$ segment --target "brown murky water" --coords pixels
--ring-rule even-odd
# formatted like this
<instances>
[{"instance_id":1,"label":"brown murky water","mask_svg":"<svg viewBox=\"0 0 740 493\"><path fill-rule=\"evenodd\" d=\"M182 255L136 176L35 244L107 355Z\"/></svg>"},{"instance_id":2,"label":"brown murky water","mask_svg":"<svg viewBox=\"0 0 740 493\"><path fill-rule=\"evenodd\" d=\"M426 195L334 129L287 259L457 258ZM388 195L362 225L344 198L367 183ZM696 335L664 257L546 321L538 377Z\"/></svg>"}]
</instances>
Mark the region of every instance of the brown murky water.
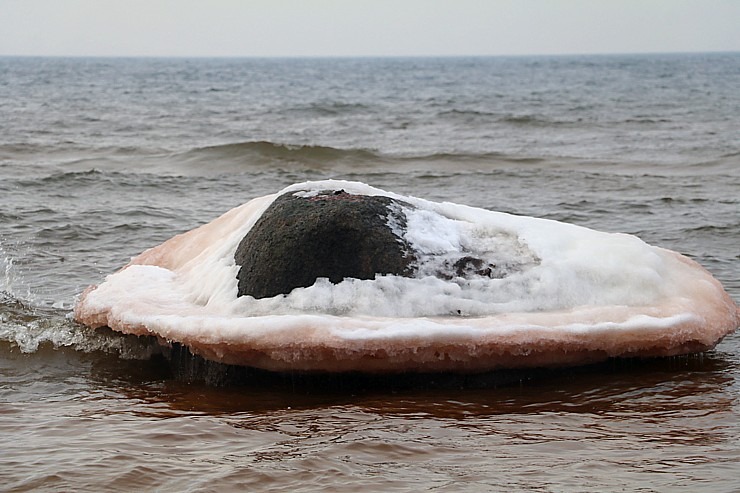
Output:
<instances>
[{"instance_id":1,"label":"brown murky water","mask_svg":"<svg viewBox=\"0 0 740 493\"><path fill-rule=\"evenodd\" d=\"M510 376L391 378L369 380L349 377L275 378L220 387L173 378L164 359L122 360L112 355L45 348L27 355L3 343L0 359L4 378L0 398L0 482L4 491L314 491L731 491L740 490L740 428L738 336L723 342L723 349L703 356L655 361L624 361L577 369Z\"/></svg>"}]
</instances>

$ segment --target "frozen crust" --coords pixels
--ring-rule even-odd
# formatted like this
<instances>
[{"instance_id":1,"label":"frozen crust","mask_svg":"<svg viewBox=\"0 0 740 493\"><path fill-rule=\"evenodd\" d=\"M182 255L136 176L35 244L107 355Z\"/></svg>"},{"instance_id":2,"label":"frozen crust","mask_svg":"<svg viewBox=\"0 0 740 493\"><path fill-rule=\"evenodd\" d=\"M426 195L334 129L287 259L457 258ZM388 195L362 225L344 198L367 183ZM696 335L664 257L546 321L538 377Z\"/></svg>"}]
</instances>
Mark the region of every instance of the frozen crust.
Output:
<instances>
[{"instance_id":1,"label":"frozen crust","mask_svg":"<svg viewBox=\"0 0 740 493\"><path fill-rule=\"evenodd\" d=\"M238 242L277 195L257 199L230 211L214 221L142 253L98 287L92 286L82 294L73 312L76 320L90 327L108 327L121 333L156 336L165 343L177 341L208 360L271 370L394 372L408 371L425 372L449 371L474 372L498 369L581 365L615 357L657 357L681 355L709 350L740 325L740 310L716 279L699 264L675 252L645 245L651 259L655 257L671 288L648 304L584 304L557 310L534 310L476 316L422 316L406 317L342 316L308 311L304 313L245 314L232 307L230 288L210 273L223 267L227 280L234 265L219 266L231 257ZM196 287L207 294L224 288L226 302L219 304L183 285L188 276L197 279Z\"/></svg>"},{"instance_id":2,"label":"frozen crust","mask_svg":"<svg viewBox=\"0 0 740 493\"><path fill-rule=\"evenodd\" d=\"M695 298L674 301L651 307L595 307L552 313L510 314L471 319L457 318L424 318L412 320L315 316L271 316L231 320L219 328L206 318L202 322L202 331L179 331L176 323L129 324L113 310L102 311L88 310L85 301L92 288L85 292L75 310L75 319L91 327L107 326L122 333L157 336L165 341L179 342L209 360L276 371L293 370L388 372L412 371L423 372L445 371L472 372L509 368L524 368L581 365L616 357L663 357L701 352L711 349L739 326L740 315L737 306L717 281L695 262L674 252L669 253L681 263L697 271Z\"/></svg>"}]
</instances>

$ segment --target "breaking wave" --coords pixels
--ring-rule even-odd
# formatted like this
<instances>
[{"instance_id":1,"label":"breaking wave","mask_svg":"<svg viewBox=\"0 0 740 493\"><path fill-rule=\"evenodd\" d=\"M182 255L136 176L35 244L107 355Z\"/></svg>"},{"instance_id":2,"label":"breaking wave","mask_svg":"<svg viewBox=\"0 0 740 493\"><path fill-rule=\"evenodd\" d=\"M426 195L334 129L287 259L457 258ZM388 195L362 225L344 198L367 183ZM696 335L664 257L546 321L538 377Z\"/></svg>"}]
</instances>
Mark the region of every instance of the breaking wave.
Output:
<instances>
[{"instance_id":1,"label":"breaking wave","mask_svg":"<svg viewBox=\"0 0 740 493\"><path fill-rule=\"evenodd\" d=\"M0 341L16 347L23 353L34 353L45 347L50 347L55 349L68 348L86 353L99 352L115 354L124 359L145 360L161 352L159 346L144 338L125 336L103 329L92 330L71 320L67 311L51 308L38 307L17 298L5 291L0 291Z\"/></svg>"},{"instance_id":2,"label":"breaking wave","mask_svg":"<svg viewBox=\"0 0 740 493\"><path fill-rule=\"evenodd\" d=\"M108 330L92 330L73 321L68 309L51 306L41 306L34 302L34 295L24 283L21 274L17 271L12 258L4 254L0 245L0 336L0 343L5 343L17 348L24 353L34 353L45 347L60 348L68 348L86 353L101 352L116 354L123 359L148 359L160 352L160 347L144 338L125 337ZM25 290L25 294L19 295L14 292Z\"/></svg>"}]
</instances>

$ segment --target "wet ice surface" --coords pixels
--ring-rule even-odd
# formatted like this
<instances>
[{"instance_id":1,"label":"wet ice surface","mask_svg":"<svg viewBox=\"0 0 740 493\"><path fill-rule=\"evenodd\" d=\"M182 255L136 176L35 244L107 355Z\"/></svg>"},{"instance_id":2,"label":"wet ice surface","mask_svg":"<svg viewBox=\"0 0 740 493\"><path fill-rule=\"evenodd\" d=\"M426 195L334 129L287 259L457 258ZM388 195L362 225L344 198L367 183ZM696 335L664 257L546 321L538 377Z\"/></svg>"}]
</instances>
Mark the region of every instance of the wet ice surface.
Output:
<instances>
[{"instance_id":1,"label":"wet ice surface","mask_svg":"<svg viewBox=\"0 0 740 493\"><path fill-rule=\"evenodd\" d=\"M293 185L276 194L252 200L208 224L147 251L82 298L75 311L76 319L92 327L105 325L126 333L153 334L190 346L211 360L276 369L381 370L487 369L514 365L572 364L610 356L671 355L707 349L737 326L736 307L715 279L695 263L675 253L650 246L631 235L603 233L565 223L494 212L450 203L436 203L383 191L358 182L323 181ZM418 253L415 277L385 276L370 280L347 279L336 284L321 278L312 286L268 299L237 296L234 254L236 246L275 198L284 193L310 193L332 189L367 195L386 195L414 206L405 210L406 230L396 232Z\"/></svg>"}]
</instances>

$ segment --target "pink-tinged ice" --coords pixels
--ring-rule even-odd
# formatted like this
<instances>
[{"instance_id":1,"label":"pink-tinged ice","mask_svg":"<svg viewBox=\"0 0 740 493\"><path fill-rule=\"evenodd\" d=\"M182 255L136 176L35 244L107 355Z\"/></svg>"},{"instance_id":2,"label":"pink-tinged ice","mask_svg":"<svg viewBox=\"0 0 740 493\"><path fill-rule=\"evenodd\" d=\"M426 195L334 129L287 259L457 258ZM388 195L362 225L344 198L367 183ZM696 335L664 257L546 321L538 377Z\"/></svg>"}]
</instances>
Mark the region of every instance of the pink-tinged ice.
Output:
<instances>
[{"instance_id":1,"label":"pink-tinged ice","mask_svg":"<svg viewBox=\"0 0 740 493\"><path fill-rule=\"evenodd\" d=\"M740 310L719 283L697 263L677 253L645 244L635 236L603 233L563 223L488 211L449 203L437 203L392 194L358 183L326 180L295 185L275 194L252 200L205 225L171 239L133 258L127 266L84 292L74 310L75 320L92 327L106 326L124 333L156 336L164 341L180 342L209 360L274 370L369 371L467 371L584 364L612 357L646 357L679 355L709 350L740 325ZM409 203L415 208L406 210L407 230L397 232L420 253L417 278L380 276L373 280L348 279L336 285L320 278L313 286L268 299L238 296L234 250L262 213L282 193L309 194L328 189L342 189L353 194L386 195ZM445 260L463 252L475 254L511 268L511 272L499 279L441 279L430 274Z\"/></svg>"}]
</instances>

